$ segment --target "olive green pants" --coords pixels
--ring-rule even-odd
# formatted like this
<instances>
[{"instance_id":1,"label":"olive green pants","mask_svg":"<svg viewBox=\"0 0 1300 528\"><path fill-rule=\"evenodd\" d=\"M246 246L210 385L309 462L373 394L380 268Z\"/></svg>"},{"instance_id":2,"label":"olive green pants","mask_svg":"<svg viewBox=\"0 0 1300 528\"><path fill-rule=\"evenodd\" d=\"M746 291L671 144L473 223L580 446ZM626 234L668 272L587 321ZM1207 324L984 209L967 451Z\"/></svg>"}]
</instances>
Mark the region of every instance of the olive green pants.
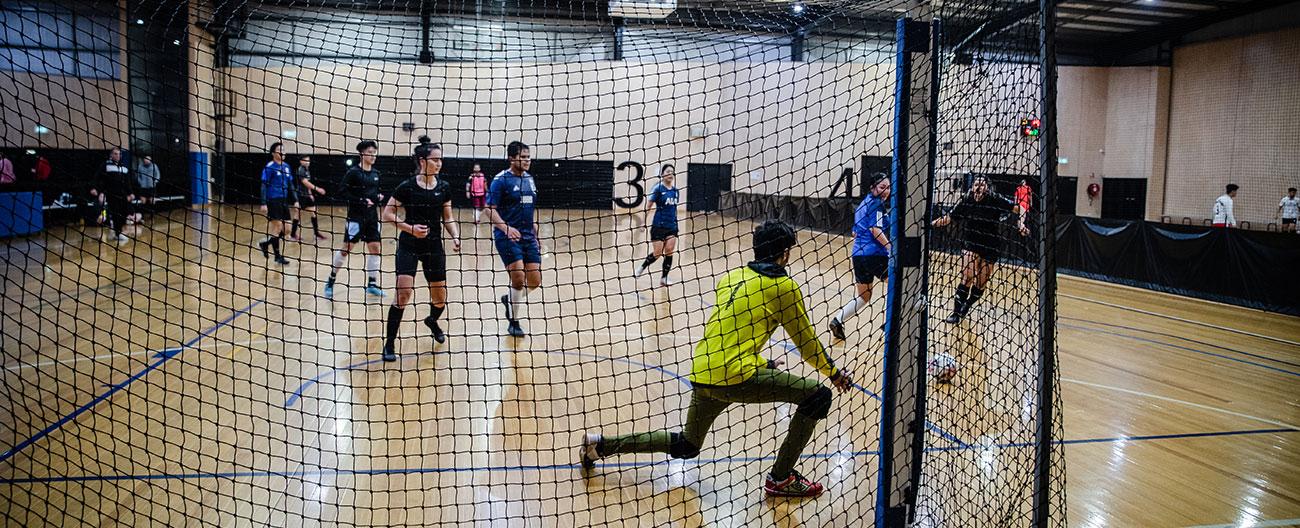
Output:
<instances>
[{"instance_id":1,"label":"olive green pants","mask_svg":"<svg viewBox=\"0 0 1300 528\"><path fill-rule=\"evenodd\" d=\"M760 403L783 402L805 405L823 386L818 381L794 375L784 371L760 368L755 375L740 384L729 386L697 386L692 389L691 403L680 439L688 443L674 445L674 433L666 430L605 437L600 449L602 457L625 453L667 453L676 458L694 458L703 446L703 442L716 418L732 403ZM794 413L785 439L779 450L771 473L776 479L788 476L811 437L819 418L807 416L810 412L801 405L802 412ZM828 396L822 407L829 406Z\"/></svg>"}]
</instances>

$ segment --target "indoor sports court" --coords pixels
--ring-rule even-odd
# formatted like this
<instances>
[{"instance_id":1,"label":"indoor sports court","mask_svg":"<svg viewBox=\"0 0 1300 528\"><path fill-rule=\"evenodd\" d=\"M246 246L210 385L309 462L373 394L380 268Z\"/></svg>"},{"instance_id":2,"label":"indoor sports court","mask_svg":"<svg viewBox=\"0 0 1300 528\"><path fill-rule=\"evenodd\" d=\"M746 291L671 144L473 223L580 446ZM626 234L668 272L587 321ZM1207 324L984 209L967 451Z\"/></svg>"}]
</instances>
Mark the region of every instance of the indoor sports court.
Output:
<instances>
[{"instance_id":1,"label":"indoor sports court","mask_svg":"<svg viewBox=\"0 0 1300 528\"><path fill-rule=\"evenodd\" d=\"M279 2L2 0L0 236L3 272L0 324L0 516L11 526L1275 527L1300 525L1300 236L1294 232L1300 174L1300 3L1244 0L973 2L699 0Z\"/></svg>"}]
</instances>

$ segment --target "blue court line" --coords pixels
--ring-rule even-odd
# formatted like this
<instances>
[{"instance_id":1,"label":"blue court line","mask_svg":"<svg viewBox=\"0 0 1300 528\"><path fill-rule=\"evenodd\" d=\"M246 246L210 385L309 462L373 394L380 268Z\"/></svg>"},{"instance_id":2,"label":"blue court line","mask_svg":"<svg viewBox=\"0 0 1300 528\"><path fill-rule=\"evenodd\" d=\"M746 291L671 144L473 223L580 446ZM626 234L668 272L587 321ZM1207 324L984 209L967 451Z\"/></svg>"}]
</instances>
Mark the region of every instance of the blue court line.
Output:
<instances>
[{"instance_id":1,"label":"blue court line","mask_svg":"<svg viewBox=\"0 0 1300 528\"><path fill-rule=\"evenodd\" d=\"M560 350L546 350L547 354L554 354L572 356L579 358L606 360L613 362L625 363L654 371L658 371L690 388L690 380L666 368L621 358L609 358L605 356L583 352L567 352ZM337 376L339 371L351 371L355 369L378 363L383 363L383 359L373 359L366 362L353 363L344 367L334 367L306 381L295 390L285 402L285 407L290 407L304 397L302 392L328 377ZM402 356L402 361L411 358L419 358L419 356ZM447 351L438 351L433 354L451 354ZM479 353L485 350L478 350Z\"/></svg>"},{"instance_id":2,"label":"blue court line","mask_svg":"<svg viewBox=\"0 0 1300 528\"><path fill-rule=\"evenodd\" d=\"M509 472L575 470L580 467L577 463L564 464L466 467L428 467L373 469L329 469L290 471L251 471L94 475L10 478L0 480L1 485L79 482L172 480L219 478L223 479L272 477L301 478L319 476L462 473L467 472ZM1239 436L1265 434L1296 433L1300 430L1283 428L1155 435L1124 436L1057 441L1056 445L1155 441L1179 439ZM986 445L971 445L964 447L931 447L924 450L930 453L991 449L1014 449L1034 446L1033 441ZM720 463L745 463L775 460L775 455L756 457L725 457L677 461L677 463L699 466ZM839 457L855 458L879 455L877 450L803 454L800 459L825 459ZM651 467L673 463L672 458L651 462L613 462L596 464L600 468L632 468Z\"/></svg>"},{"instance_id":3,"label":"blue court line","mask_svg":"<svg viewBox=\"0 0 1300 528\"><path fill-rule=\"evenodd\" d=\"M1058 323L1058 326L1079 330L1104 334L1173 348L1193 353L1216 357L1239 363L1250 365L1294 376L1300 377L1300 373L1264 364L1207 351L1141 337L1118 332L1114 332L1070 324Z\"/></svg>"},{"instance_id":4,"label":"blue court line","mask_svg":"<svg viewBox=\"0 0 1300 528\"><path fill-rule=\"evenodd\" d=\"M98 396L29 438L0 454L0 464L11 458L29 446L45 437L113 395L178 355L185 349L191 347L199 341L213 333L249 311L264 301L258 300L233 314L184 343L179 347L168 348L158 352L151 357L157 359L142 370L123 381L113 385L109 390Z\"/></svg>"},{"instance_id":5,"label":"blue court line","mask_svg":"<svg viewBox=\"0 0 1300 528\"><path fill-rule=\"evenodd\" d=\"M1224 346L1157 331L1132 327L1073 317L1068 317L1062 316L1061 319L1065 319L1138 332L1170 338L1241 354L1259 359L1273 362L1295 367L1300 367L1300 363L1293 362L1264 355L1244 351Z\"/></svg>"}]
</instances>

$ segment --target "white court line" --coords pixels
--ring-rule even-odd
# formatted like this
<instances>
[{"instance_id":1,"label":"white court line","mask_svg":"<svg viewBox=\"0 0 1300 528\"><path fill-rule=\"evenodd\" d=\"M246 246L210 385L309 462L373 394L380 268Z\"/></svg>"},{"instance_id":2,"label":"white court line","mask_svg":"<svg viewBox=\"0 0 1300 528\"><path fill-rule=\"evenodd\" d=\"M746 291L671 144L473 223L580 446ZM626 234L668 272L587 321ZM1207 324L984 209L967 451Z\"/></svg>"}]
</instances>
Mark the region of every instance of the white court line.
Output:
<instances>
[{"instance_id":1,"label":"white court line","mask_svg":"<svg viewBox=\"0 0 1300 528\"><path fill-rule=\"evenodd\" d=\"M1239 523L1191 526L1187 528L1270 528L1296 526L1300 526L1300 518L1294 518L1292 519L1286 519L1266 521L1258 521Z\"/></svg>"},{"instance_id":2,"label":"white court line","mask_svg":"<svg viewBox=\"0 0 1300 528\"><path fill-rule=\"evenodd\" d=\"M1300 430L1300 426L1228 410L1169 397L1161 396L1144 392L1074 379L1061 377L1062 381L1098 388L1107 389L1139 396L1151 398L1222 413L1290 429Z\"/></svg>"},{"instance_id":3,"label":"white court line","mask_svg":"<svg viewBox=\"0 0 1300 528\"><path fill-rule=\"evenodd\" d=\"M1058 293L1059 296L1126 310L1144 314L1197 325L1278 342L1294 346L1300 346L1300 342L1293 341L1281 338L1254 333L1234 328L1216 325L1195 320L1187 319L1161 313L1148 311L1124 305L1116 304L1088 298L1066 294Z\"/></svg>"}]
</instances>

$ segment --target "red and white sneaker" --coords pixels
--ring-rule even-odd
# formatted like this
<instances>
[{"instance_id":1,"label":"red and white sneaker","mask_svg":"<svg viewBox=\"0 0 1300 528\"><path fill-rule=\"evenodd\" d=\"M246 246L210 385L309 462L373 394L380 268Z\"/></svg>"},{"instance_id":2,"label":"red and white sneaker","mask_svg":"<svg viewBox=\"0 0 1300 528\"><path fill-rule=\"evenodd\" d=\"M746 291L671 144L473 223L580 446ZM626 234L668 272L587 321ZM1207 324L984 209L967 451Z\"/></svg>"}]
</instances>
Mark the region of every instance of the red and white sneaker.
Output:
<instances>
[{"instance_id":1,"label":"red and white sneaker","mask_svg":"<svg viewBox=\"0 0 1300 528\"><path fill-rule=\"evenodd\" d=\"M810 498L820 496L824 491L822 484L809 480L795 471L791 471L790 475L785 479L779 482L772 480L771 474L767 476L764 489L768 497L793 497Z\"/></svg>"}]
</instances>

